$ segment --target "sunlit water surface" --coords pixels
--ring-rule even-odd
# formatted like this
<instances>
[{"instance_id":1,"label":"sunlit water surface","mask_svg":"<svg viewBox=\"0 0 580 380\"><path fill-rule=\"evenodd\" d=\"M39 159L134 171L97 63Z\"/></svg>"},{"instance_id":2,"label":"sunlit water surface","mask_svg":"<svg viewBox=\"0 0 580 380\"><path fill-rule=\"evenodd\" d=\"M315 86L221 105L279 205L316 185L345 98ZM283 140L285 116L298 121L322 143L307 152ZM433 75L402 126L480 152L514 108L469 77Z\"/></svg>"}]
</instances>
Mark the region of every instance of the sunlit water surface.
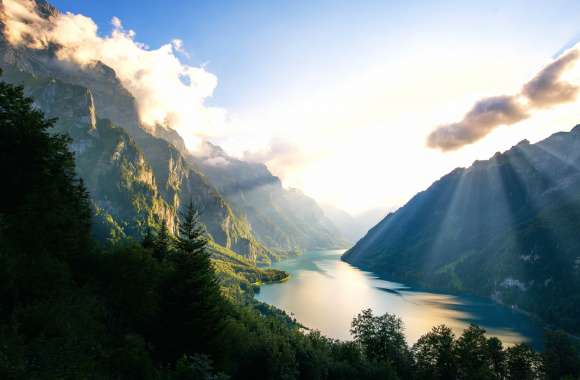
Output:
<instances>
[{"instance_id":1,"label":"sunlit water surface","mask_svg":"<svg viewBox=\"0 0 580 380\"><path fill-rule=\"evenodd\" d=\"M344 250L308 251L304 255L277 263L276 268L289 272L291 276L287 282L262 286L256 299L275 306L291 314L303 325L320 331L327 336L339 339L351 339L349 331L352 318L364 308L372 308L376 315L388 312L402 317L408 342L412 344L433 326L446 323L457 335L472 322L485 328L490 335L496 336L508 345L520 342L528 342L537 348L541 347L542 328L523 314L480 298L459 296L415 290L402 284L380 279L371 273L360 270L339 259Z\"/></svg>"}]
</instances>

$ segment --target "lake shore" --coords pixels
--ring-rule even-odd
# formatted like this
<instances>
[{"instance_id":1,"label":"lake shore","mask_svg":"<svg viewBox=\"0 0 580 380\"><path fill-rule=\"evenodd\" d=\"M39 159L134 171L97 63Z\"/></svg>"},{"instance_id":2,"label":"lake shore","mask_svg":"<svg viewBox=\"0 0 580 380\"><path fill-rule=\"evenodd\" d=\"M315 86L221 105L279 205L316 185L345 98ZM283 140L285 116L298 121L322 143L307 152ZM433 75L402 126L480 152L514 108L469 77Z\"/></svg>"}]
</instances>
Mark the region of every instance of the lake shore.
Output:
<instances>
[{"instance_id":1,"label":"lake shore","mask_svg":"<svg viewBox=\"0 0 580 380\"><path fill-rule=\"evenodd\" d=\"M427 289L413 287L403 283L390 281L373 273L362 270L340 260L342 250L309 251L303 255L276 263L275 268L288 272L289 278L283 282L263 286L255 296L257 300L268 303L293 315L303 325L311 329L319 330L327 336L343 340L350 339L349 329L352 318L364 308L370 307L377 313L389 312L401 316L405 325L409 342L413 342L436 325L443 323L448 325L458 334L472 322L487 329L489 334L498 336L508 345L520 342L528 342L537 347L541 346L542 329L531 319L527 316L483 298L454 294L433 292Z\"/></svg>"}]
</instances>

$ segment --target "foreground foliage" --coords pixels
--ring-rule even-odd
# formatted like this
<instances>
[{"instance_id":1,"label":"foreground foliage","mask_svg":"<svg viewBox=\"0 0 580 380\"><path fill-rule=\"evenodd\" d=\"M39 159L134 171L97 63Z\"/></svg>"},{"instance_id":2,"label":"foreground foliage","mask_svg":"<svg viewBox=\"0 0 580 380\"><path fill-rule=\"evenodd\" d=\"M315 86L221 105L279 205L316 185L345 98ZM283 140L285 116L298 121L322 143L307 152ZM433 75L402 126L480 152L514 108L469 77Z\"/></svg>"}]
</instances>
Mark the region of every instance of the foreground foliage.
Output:
<instances>
[{"instance_id":1,"label":"foreground foliage","mask_svg":"<svg viewBox=\"0 0 580 380\"><path fill-rule=\"evenodd\" d=\"M192 205L182 216L178 235L173 237L164 224L155 232L149 231L142 242L121 239L104 247L99 246L91 240L91 210L88 196L81 181L76 178L74 157L67 148L68 137L47 133L53 123L32 107L32 101L23 97L21 89L0 82L0 163L7 195L0 201L0 379L294 379L549 379L576 378L580 377L580 361L576 345L566 335L556 332L547 336L545 353L538 354L524 344L504 349L498 339L485 337L483 329L473 326L456 339L447 327L440 325L424 336L411 349L405 342L401 320L393 315L374 316L370 310L365 310L352 321L353 342L342 342L329 339L316 332L305 333L280 313L264 305L234 303L224 296L210 259L207 236Z\"/></svg>"}]
</instances>

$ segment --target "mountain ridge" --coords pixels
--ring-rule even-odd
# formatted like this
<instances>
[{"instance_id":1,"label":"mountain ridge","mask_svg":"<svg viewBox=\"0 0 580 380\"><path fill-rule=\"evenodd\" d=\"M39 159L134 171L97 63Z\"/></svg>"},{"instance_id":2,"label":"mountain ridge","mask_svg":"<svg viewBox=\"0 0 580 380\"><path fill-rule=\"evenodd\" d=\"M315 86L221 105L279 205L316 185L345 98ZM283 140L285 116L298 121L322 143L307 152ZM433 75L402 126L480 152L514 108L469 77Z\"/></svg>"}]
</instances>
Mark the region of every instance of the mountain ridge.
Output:
<instances>
[{"instance_id":1,"label":"mountain ridge","mask_svg":"<svg viewBox=\"0 0 580 380\"><path fill-rule=\"evenodd\" d=\"M294 230L283 231L293 225L277 228L282 231L277 239L267 239L265 233L255 237L247 215L243 214L246 209L232 204L232 198L226 200L203 170L203 166L186 150L182 138L168 126L145 127L140 121L135 100L118 79L113 69L100 62L82 66L59 60L54 56L59 46L50 46L47 50L11 46L2 33L0 40L0 65L6 73L3 79L22 84L26 75L39 80L56 80L66 84L83 87L90 92L93 112L96 108L98 119L107 119L127 133L133 143L143 156L155 178L156 196L163 200L165 211L156 215L156 224L160 223L161 213L173 229L179 211L190 199L203 208L202 220L216 242L264 265L284 255L283 251L297 251L305 249L334 247L334 239L320 239L315 235L327 233L322 226L317 230L317 221L311 222L312 229L305 232L305 239L295 241L289 238ZM45 18L58 14L58 10L44 1L37 1L37 12ZM58 110L49 109L46 101L39 107L53 117L61 118ZM133 228L128 234L137 236L139 231ZM271 202L254 207L272 207ZM277 215L278 221L268 222L271 226L283 218ZM332 234L337 232L330 227ZM265 166L266 173L271 175ZM79 147L80 142L74 141ZM280 191L284 191L280 184Z\"/></svg>"},{"instance_id":2,"label":"mountain ridge","mask_svg":"<svg viewBox=\"0 0 580 380\"><path fill-rule=\"evenodd\" d=\"M374 227L343 256L343 260L379 274L422 286L449 291L475 293L532 312L548 322L578 333L574 318L580 307L580 298L576 295L580 289L580 237L575 226L580 225L580 126L576 126L569 132L559 132L533 145L525 140L503 153L497 153L488 160L475 162L469 168L457 168L433 183L429 188L419 193L400 209L390 214Z\"/></svg>"},{"instance_id":3,"label":"mountain ridge","mask_svg":"<svg viewBox=\"0 0 580 380\"><path fill-rule=\"evenodd\" d=\"M66 102L54 102L60 97L66 98L71 93L90 98L92 117L103 121L113 119L128 121L129 128L120 128L118 136L140 152L133 157L138 161L131 163L140 166L143 159L155 178L154 190L149 194L164 200L164 211L144 221L132 214L128 221L121 215L112 215L105 211L102 219L108 221L114 236L127 234L139 238L144 231L144 224L159 225L163 218L173 230L180 208L191 199L205 206L202 220L215 241L263 264L268 264L272 258L278 255L257 242L244 222L233 214L230 208L213 187L207 183L202 174L189 167L178 151L169 143L153 136L140 128L134 100L116 78L113 70L100 63L94 64L95 72L89 67L81 68L55 60L50 51L37 51L32 49L13 47L1 35L0 40L0 65L4 72L3 79L13 83L24 85L26 93L35 98L35 104L49 116L57 118L57 130L68 133L73 132L73 147L87 143L87 138L94 141L100 139L98 134L86 135L78 134L82 129L69 127L74 124L83 126L90 122L84 115L83 105L70 96ZM116 106L104 107L112 112L102 115L100 107L108 96L107 87L120 95ZM112 182L105 176L100 176L104 183L99 187L114 189L126 179L116 176ZM93 163L87 161L84 177L94 177ZM98 183L92 182L89 189L98 201ZM75 82L79 77L84 78L82 85L70 84L71 76ZM124 232L122 225L139 224L140 228L133 226ZM97 217L105 209L96 204ZM118 198L117 208L124 208L123 201ZM119 113L114 111L121 108L125 111ZM108 127L116 126L113 120ZM78 73L89 73L86 77ZM78 170L84 170L81 163ZM116 222L115 217L122 219Z\"/></svg>"}]
</instances>

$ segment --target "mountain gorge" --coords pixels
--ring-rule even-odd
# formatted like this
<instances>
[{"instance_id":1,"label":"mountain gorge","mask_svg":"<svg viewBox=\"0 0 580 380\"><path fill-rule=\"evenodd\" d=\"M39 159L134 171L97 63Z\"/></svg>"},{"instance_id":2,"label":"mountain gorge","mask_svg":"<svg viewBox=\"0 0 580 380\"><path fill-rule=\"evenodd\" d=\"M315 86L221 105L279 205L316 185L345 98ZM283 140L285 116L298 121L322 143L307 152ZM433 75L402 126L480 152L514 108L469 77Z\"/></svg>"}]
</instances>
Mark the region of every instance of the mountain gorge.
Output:
<instances>
[{"instance_id":1,"label":"mountain gorge","mask_svg":"<svg viewBox=\"0 0 580 380\"><path fill-rule=\"evenodd\" d=\"M180 210L192 200L202 212L201 218L213 240L226 249L240 254L254 263L266 265L290 252L313 248L330 248L342 244L335 227L325 217L314 201L298 193L283 188L279 179L273 176L264 165L244 162L229 157L217 147L228 164L219 167L208 164L209 157L194 156L186 150L181 137L168 126L146 126L141 123L135 99L117 77L114 70L100 62L82 66L57 59L58 46L37 49L11 45L2 33L0 37L0 66L3 70L3 80L23 86L27 95L33 98L36 106L48 116L57 119L56 132L69 134L73 140L72 147L76 154L77 170L90 192L96 217L95 235L102 240L129 237L140 238L149 226L156 228L164 221L174 231ZM44 2L37 2L37 13L47 20L59 11Z\"/></svg>"},{"instance_id":2,"label":"mountain gorge","mask_svg":"<svg viewBox=\"0 0 580 380\"><path fill-rule=\"evenodd\" d=\"M577 317L580 312L580 183L580 125L570 131L557 133L535 144L523 141L504 153L498 153L488 161L476 161L471 167L454 170L414 197L404 206L387 216L343 256L343 260L363 268L422 286L459 292L468 292L490 297L500 302L521 308L539 316L548 322L578 333Z\"/></svg>"}]
</instances>

